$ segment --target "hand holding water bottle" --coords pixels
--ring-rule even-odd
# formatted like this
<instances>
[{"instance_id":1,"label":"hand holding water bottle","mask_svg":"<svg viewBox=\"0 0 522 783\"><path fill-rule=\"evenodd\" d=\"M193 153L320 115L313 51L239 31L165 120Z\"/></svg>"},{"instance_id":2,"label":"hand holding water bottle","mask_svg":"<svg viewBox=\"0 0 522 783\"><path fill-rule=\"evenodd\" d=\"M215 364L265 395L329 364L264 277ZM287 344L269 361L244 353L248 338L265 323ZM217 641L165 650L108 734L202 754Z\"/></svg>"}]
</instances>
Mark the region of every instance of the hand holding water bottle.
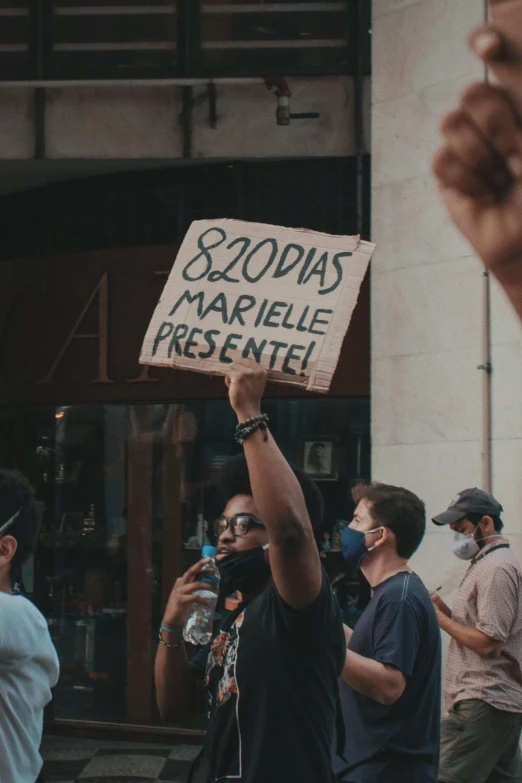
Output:
<instances>
[{"instance_id":1,"label":"hand holding water bottle","mask_svg":"<svg viewBox=\"0 0 522 783\"><path fill-rule=\"evenodd\" d=\"M212 558L207 557L197 563L186 571L181 577L177 579L171 592L165 611L163 619L163 625L168 628L179 628L184 625L191 614L195 604L206 606L206 598L197 595L198 591L208 591L208 583L199 581L199 577L204 575L204 568L214 564Z\"/></svg>"},{"instance_id":2,"label":"hand holding water bottle","mask_svg":"<svg viewBox=\"0 0 522 783\"><path fill-rule=\"evenodd\" d=\"M199 581L204 583L204 589L197 591L195 595L200 600L194 603L193 610L186 622L183 632L183 637L185 641L194 645L204 645L209 643L212 637L214 614L217 602L220 577L215 561L216 551L215 547L208 545L203 547L202 552L203 559L207 561L202 567L199 574Z\"/></svg>"}]
</instances>

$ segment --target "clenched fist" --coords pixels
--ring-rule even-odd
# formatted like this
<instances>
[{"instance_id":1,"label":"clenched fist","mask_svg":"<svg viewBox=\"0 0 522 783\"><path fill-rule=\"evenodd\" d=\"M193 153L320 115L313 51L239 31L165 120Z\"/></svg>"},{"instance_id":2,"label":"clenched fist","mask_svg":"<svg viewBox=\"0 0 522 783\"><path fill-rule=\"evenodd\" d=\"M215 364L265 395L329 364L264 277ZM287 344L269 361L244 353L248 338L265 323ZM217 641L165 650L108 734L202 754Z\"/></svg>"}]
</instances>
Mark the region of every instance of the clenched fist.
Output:
<instances>
[{"instance_id":1,"label":"clenched fist","mask_svg":"<svg viewBox=\"0 0 522 783\"><path fill-rule=\"evenodd\" d=\"M230 403L240 422L254 416L261 415L261 402L267 380L267 372L254 360L240 359L233 364L226 376L225 381L229 391Z\"/></svg>"}]
</instances>

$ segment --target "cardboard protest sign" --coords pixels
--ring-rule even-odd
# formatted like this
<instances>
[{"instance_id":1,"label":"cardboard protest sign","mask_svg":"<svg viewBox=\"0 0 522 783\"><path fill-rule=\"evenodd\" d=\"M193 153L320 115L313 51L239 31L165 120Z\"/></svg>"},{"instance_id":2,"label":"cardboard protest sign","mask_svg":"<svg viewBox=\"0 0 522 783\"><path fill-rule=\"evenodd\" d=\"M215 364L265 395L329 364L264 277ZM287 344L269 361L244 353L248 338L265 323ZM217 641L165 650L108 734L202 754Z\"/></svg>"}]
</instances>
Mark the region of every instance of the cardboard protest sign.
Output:
<instances>
[{"instance_id":1,"label":"cardboard protest sign","mask_svg":"<svg viewBox=\"0 0 522 783\"><path fill-rule=\"evenodd\" d=\"M234 359L252 357L268 369L270 380L301 386L314 391L327 392L338 360L342 344L374 246L356 236L334 236L302 229L290 229L262 224L222 219L194 221L184 240L146 334L140 358L142 364L182 368L212 374L225 374Z\"/></svg>"}]
</instances>

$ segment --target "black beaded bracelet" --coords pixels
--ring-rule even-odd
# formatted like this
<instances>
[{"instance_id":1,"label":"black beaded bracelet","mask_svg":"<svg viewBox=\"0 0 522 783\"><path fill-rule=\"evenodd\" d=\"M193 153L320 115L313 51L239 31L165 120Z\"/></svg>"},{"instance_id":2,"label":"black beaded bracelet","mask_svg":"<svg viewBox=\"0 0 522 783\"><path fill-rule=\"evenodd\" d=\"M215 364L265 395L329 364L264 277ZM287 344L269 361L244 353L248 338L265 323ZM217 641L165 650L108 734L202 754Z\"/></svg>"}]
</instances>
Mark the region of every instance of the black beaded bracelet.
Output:
<instances>
[{"instance_id":1,"label":"black beaded bracelet","mask_svg":"<svg viewBox=\"0 0 522 783\"><path fill-rule=\"evenodd\" d=\"M261 423L266 423L269 419L266 413L251 417L244 421L237 424L235 430L236 434L240 434L242 432L257 426Z\"/></svg>"},{"instance_id":2,"label":"black beaded bracelet","mask_svg":"<svg viewBox=\"0 0 522 783\"><path fill-rule=\"evenodd\" d=\"M262 420L263 421L268 422L269 419L267 414L263 413L249 418L244 421L237 424L236 427L236 431L243 428L249 427L249 426Z\"/></svg>"},{"instance_id":3,"label":"black beaded bracelet","mask_svg":"<svg viewBox=\"0 0 522 783\"><path fill-rule=\"evenodd\" d=\"M235 429L235 440L241 445L253 434L258 430L263 431L265 443L268 439L268 431L267 422L270 420L266 413L258 416L251 417L245 421L238 424Z\"/></svg>"}]
</instances>

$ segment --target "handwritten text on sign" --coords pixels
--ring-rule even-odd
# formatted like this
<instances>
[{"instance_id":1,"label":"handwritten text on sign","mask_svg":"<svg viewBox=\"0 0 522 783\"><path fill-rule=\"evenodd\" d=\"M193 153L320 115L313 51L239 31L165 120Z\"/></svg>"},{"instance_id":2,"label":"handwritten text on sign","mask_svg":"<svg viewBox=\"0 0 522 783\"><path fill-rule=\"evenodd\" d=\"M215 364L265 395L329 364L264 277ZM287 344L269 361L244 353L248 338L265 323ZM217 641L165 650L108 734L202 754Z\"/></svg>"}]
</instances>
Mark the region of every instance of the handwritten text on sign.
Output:
<instances>
[{"instance_id":1,"label":"handwritten text on sign","mask_svg":"<svg viewBox=\"0 0 522 783\"><path fill-rule=\"evenodd\" d=\"M140 359L141 364L179 367L212 374L224 374L236 357L254 358L269 370L271 380L300 385L312 390L327 392L374 245L355 236L333 236L316 232L222 219L195 221L188 231L146 334Z\"/></svg>"}]
</instances>

